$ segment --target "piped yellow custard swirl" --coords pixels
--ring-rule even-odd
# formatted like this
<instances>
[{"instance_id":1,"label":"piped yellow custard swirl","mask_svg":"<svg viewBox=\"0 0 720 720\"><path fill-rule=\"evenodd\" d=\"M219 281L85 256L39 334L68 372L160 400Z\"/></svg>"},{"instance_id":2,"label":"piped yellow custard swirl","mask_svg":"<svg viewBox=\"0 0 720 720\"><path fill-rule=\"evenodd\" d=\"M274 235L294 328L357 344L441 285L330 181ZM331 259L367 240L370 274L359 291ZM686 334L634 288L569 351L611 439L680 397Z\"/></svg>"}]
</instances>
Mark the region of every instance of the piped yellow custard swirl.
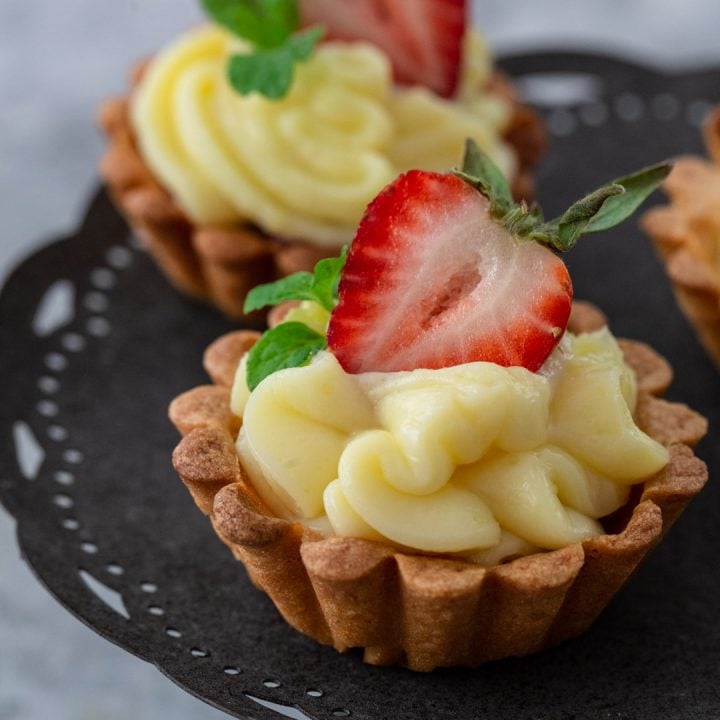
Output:
<instances>
[{"instance_id":1,"label":"piped yellow custard swirl","mask_svg":"<svg viewBox=\"0 0 720 720\"><path fill-rule=\"evenodd\" d=\"M561 547L603 533L599 519L620 508L628 499L630 486L655 474L668 462L667 450L637 427L632 416L636 400L635 378L608 330L577 336L568 333L540 373L479 362L436 370L348 375L330 353L320 353L308 366L275 372L248 394L243 363L239 368L233 394L233 411L244 418L237 451L255 487L277 515L304 521L338 535L384 540L423 552L460 554L490 565L508 556Z\"/></svg>"},{"instance_id":2,"label":"piped yellow custard swirl","mask_svg":"<svg viewBox=\"0 0 720 720\"><path fill-rule=\"evenodd\" d=\"M476 35L468 40L466 79L456 101L446 101L421 88L394 89L388 60L376 47L361 43L324 43L307 62L298 65L291 92L281 100L269 100L259 95L239 96L225 78L228 56L244 49L230 34L216 27L205 27L186 34L159 54L151 64L135 95L132 111L133 124L143 157L161 182L172 192L190 218L197 223L249 222L276 236L335 248L349 241L368 202L389 182L406 169L446 170L459 163L465 137L473 137L510 177L515 169L514 153L500 138L510 110L506 102L480 92L483 76L489 74L490 60Z\"/></svg>"}]
</instances>

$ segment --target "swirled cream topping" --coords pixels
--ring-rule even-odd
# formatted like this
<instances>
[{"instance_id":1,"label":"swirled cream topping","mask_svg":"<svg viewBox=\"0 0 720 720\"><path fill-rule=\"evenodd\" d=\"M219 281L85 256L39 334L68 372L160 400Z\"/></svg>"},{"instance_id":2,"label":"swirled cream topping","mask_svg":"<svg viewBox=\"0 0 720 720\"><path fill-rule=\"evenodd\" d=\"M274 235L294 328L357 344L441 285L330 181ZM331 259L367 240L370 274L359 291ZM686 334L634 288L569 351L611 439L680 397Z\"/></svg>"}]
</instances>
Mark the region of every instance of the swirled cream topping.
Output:
<instances>
[{"instance_id":1,"label":"swirled cream topping","mask_svg":"<svg viewBox=\"0 0 720 720\"><path fill-rule=\"evenodd\" d=\"M244 97L234 91L226 78L228 56L244 49L228 32L216 27L205 27L183 36L154 58L135 95L132 110L133 125L143 157L161 182L171 191L191 219L199 223L251 222L272 235L333 247L349 242L366 206L379 190L407 169L445 170L460 163L465 137L473 137L510 177L515 169L515 154L500 138L511 111L507 103L480 90L492 67L483 43L475 36L469 36L465 77L456 101L447 101L422 88L394 89L388 60L375 46L361 43L323 43L307 62L296 65L296 76L290 93L281 100L269 100L256 94Z\"/></svg>"},{"instance_id":2,"label":"swirled cream topping","mask_svg":"<svg viewBox=\"0 0 720 720\"><path fill-rule=\"evenodd\" d=\"M639 429L632 418L636 399L635 379L610 332L606 329L577 337L568 333L540 373L479 362L435 370L352 375L345 373L331 353L320 353L308 366L283 370L267 377L251 394L245 386L244 365L239 368L233 395L233 411L244 418L237 449L246 472L268 505L281 517L300 519L338 535L388 540L399 546L427 552L460 554L490 565L512 555L559 548L604 532L598 520L625 504L631 485L654 475L668 462L667 450Z\"/></svg>"}]
</instances>

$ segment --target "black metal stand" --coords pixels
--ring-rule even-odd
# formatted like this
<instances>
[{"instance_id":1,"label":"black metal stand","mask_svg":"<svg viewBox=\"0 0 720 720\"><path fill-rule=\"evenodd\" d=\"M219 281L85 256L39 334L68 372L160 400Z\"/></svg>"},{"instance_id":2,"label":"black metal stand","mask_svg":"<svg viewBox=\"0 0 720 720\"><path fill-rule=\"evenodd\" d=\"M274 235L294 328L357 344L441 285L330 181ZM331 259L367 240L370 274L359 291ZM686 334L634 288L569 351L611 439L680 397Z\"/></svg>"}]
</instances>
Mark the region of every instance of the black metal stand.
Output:
<instances>
[{"instance_id":1,"label":"black metal stand","mask_svg":"<svg viewBox=\"0 0 720 720\"><path fill-rule=\"evenodd\" d=\"M131 238L103 192L98 194L79 233L47 246L14 271L0 297L0 377L4 383L0 410L0 500L18 521L18 540L27 561L52 594L76 616L105 637L155 665L186 690L239 718L276 718L294 707L314 719L349 716L363 720L586 718L708 718L720 714L720 644L718 559L720 548L720 486L712 481L631 583L586 636L539 656L496 663L478 670L439 671L428 675L365 666L355 654L339 655L291 630L214 535L170 467L170 455L178 438L165 416L171 398L204 381L200 357L206 345L233 326L207 307L185 300L170 288ZM720 73L707 71L674 78L607 58L565 53L515 57L503 63L530 93L557 86L557 73L581 73L573 79L580 95L544 109L552 135L552 148L538 179L541 199L550 215L601 182L675 153L702 150L697 122L709 103L720 101ZM602 237L585 238L569 259L577 296L594 301L609 314L615 334L646 340L672 361L677 374L670 398L683 400L710 418L712 430L698 451L716 473L720 468L720 380L674 303L667 282L648 242L632 222Z\"/></svg>"}]
</instances>

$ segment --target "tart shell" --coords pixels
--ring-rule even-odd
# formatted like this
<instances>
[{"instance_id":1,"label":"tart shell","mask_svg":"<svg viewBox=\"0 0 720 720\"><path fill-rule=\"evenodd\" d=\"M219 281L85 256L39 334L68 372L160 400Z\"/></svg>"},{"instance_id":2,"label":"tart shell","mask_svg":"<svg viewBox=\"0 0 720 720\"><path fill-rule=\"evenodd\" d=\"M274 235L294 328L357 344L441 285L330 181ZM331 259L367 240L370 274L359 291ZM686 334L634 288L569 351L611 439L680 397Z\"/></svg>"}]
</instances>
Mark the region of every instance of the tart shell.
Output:
<instances>
[{"instance_id":1,"label":"tart shell","mask_svg":"<svg viewBox=\"0 0 720 720\"><path fill-rule=\"evenodd\" d=\"M366 663L403 666L421 672L449 666L475 666L500 658L531 654L583 633L591 624L707 481L707 467L691 450L708 429L705 419L683 405L665 402L658 397L670 385L672 368L648 346L632 341L620 341L627 361L638 377L639 399L636 420L642 429L670 449L670 462L662 471L645 482L630 503L605 521L607 534L559 550L532 555L487 568L458 559L411 554L381 543L356 538L326 537L300 523L273 517L251 485L234 449L240 422L229 410L229 393L238 361L257 339L257 332L241 331L222 337L206 351L205 366L215 384L196 388L174 400L169 415L184 437L174 453L173 464L201 511L208 515L219 537L245 566L253 584L268 594L287 622L301 632L340 651L362 647ZM588 331L604 324L603 316L591 307L576 303L570 325L575 332Z\"/></svg>"},{"instance_id":2,"label":"tart shell","mask_svg":"<svg viewBox=\"0 0 720 720\"><path fill-rule=\"evenodd\" d=\"M285 241L267 235L254 226L246 224L202 225L193 223L171 195L154 176L139 152L129 114L129 105L132 101L132 89L128 97L109 100L99 110L99 123L109 142L100 163L100 173L115 203L173 285L190 296L210 302L231 318L242 318L245 295L253 286L302 270L312 270L316 261L336 251L296 241ZM512 189L518 197L531 198L533 194L532 168L537 164L546 147L546 134L539 116L518 102L511 83L497 72L490 87L492 92L511 101L513 112L503 138L516 149L520 167ZM131 75L132 88L137 86L148 63L140 63Z\"/></svg>"}]
</instances>

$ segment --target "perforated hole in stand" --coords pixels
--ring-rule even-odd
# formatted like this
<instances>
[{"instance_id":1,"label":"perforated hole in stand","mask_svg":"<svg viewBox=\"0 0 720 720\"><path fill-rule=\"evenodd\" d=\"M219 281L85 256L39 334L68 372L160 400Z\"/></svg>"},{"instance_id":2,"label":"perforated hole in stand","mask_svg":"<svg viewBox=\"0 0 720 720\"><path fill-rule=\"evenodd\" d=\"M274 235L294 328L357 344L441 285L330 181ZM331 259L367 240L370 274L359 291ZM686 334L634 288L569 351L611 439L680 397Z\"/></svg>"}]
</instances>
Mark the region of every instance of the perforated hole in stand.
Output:
<instances>
[{"instance_id":1,"label":"perforated hole in stand","mask_svg":"<svg viewBox=\"0 0 720 720\"><path fill-rule=\"evenodd\" d=\"M63 494L57 494L53 497L53 501L55 505L61 508L66 509L72 508L74 505L74 501L70 496Z\"/></svg>"},{"instance_id":2,"label":"perforated hole in stand","mask_svg":"<svg viewBox=\"0 0 720 720\"><path fill-rule=\"evenodd\" d=\"M91 281L95 287L101 290L109 290L115 287L116 283L116 276L114 272L107 268L96 268L91 272L90 277Z\"/></svg>"},{"instance_id":3,"label":"perforated hole in stand","mask_svg":"<svg viewBox=\"0 0 720 720\"><path fill-rule=\"evenodd\" d=\"M651 102L651 108L652 112L657 119L664 121L668 121L677 117L681 109L680 103L677 97L669 93L662 93L655 96Z\"/></svg>"},{"instance_id":4,"label":"perforated hole in stand","mask_svg":"<svg viewBox=\"0 0 720 720\"><path fill-rule=\"evenodd\" d=\"M72 486L75 482L75 476L68 471L62 470L58 471L54 474L54 478L57 483L64 486Z\"/></svg>"},{"instance_id":5,"label":"perforated hole in stand","mask_svg":"<svg viewBox=\"0 0 720 720\"><path fill-rule=\"evenodd\" d=\"M111 331L111 325L105 318L99 317L93 317L88 320L86 325L88 333L92 336L98 338L107 337Z\"/></svg>"},{"instance_id":6,"label":"perforated hole in stand","mask_svg":"<svg viewBox=\"0 0 720 720\"><path fill-rule=\"evenodd\" d=\"M627 92L619 95L615 101L615 110L619 118L626 122L635 122L641 119L644 113L644 103L642 99L634 93Z\"/></svg>"},{"instance_id":7,"label":"perforated hole in stand","mask_svg":"<svg viewBox=\"0 0 720 720\"><path fill-rule=\"evenodd\" d=\"M48 400L41 400L36 406L38 413L44 417L48 418L52 418L57 416L59 412L59 408L56 403Z\"/></svg>"},{"instance_id":8,"label":"perforated hole in stand","mask_svg":"<svg viewBox=\"0 0 720 720\"><path fill-rule=\"evenodd\" d=\"M70 352L76 353L84 350L86 346L86 339L77 333L67 333L62 337L61 342L64 349Z\"/></svg>"},{"instance_id":9,"label":"perforated hole in stand","mask_svg":"<svg viewBox=\"0 0 720 720\"><path fill-rule=\"evenodd\" d=\"M44 393L49 394L53 394L57 393L60 389L60 382L55 378L51 376L43 376L38 379L38 388Z\"/></svg>"},{"instance_id":10,"label":"perforated hole in stand","mask_svg":"<svg viewBox=\"0 0 720 720\"><path fill-rule=\"evenodd\" d=\"M85 295L83 302L85 308L91 311L91 312L100 313L107 311L109 304L109 300L107 296L100 292L94 291Z\"/></svg>"},{"instance_id":11,"label":"perforated hole in stand","mask_svg":"<svg viewBox=\"0 0 720 720\"><path fill-rule=\"evenodd\" d=\"M607 106L604 102L596 102L581 106L578 112L580 118L582 122L591 127L598 127L604 125L608 118L609 112Z\"/></svg>"},{"instance_id":12,"label":"perforated hole in stand","mask_svg":"<svg viewBox=\"0 0 720 720\"><path fill-rule=\"evenodd\" d=\"M700 126L714 105L706 99L696 99L688 104L686 113L688 122L696 126Z\"/></svg>"},{"instance_id":13,"label":"perforated hole in stand","mask_svg":"<svg viewBox=\"0 0 720 720\"><path fill-rule=\"evenodd\" d=\"M51 440L55 442L63 442L68 439L69 433L66 428L59 425L52 425L47 428L47 437Z\"/></svg>"},{"instance_id":14,"label":"perforated hole in stand","mask_svg":"<svg viewBox=\"0 0 720 720\"><path fill-rule=\"evenodd\" d=\"M78 465L82 463L84 459L84 456L82 452L76 449L69 449L63 452L63 459L68 463L74 465Z\"/></svg>"},{"instance_id":15,"label":"perforated hole in stand","mask_svg":"<svg viewBox=\"0 0 720 720\"><path fill-rule=\"evenodd\" d=\"M45 363L48 368L56 372L60 372L66 369L68 365L67 357L57 352L50 352L45 359Z\"/></svg>"},{"instance_id":16,"label":"perforated hole in stand","mask_svg":"<svg viewBox=\"0 0 720 720\"><path fill-rule=\"evenodd\" d=\"M114 246L107 251L106 256L108 264L112 267L118 270L123 270L128 268L132 263L132 253L128 248L121 246Z\"/></svg>"},{"instance_id":17,"label":"perforated hole in stand","mask_svg":"<svg viewBox=\"0 0 720 720\"><path fill-rule=\"evenodd\" d=\"M571 134L575 130L577 122L573 114L569 111L563 108L558 108L550 113L546 119L548 130L552 135L560 137Z\"/></svg>"}]
</instances>

